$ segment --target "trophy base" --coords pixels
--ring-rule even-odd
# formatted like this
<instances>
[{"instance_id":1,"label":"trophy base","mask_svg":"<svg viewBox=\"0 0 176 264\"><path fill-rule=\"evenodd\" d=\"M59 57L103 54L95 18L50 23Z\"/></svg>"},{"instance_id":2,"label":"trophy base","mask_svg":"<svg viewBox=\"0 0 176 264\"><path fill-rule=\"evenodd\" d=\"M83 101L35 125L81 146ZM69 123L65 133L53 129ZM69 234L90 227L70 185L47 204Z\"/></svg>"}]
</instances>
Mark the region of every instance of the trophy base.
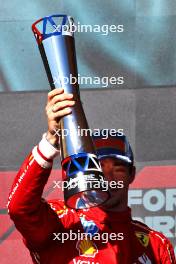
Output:
<instances>
[{"instance_id":1,"label":"trophy base","mask_svg":"<svg viewBox=\"0 0 176 264\"><path fill-rule=\"evenodd\" d=\"M77 153L79 154L72 155L68 157L62 161L62 179L66 182L66 186L64 190L64 197L66 205L71 208L78 209L83 209L98 206L103 203L109 198L109 194L103 174L101 170L101 167L96 155L91 153Z\"/></svg>"},{"instance_id":2,"label":"trophy base","mask_svg":"<svg viewBox=\"0 0 176 264\"><path fill-rule=\"evenodd\" d=\"M99 206L108 200L109 196L109 193L104 191L98 190L87 190L75 194L68 198L65 202L67 206L73 209L87 209L93 207Z\"/></svg>"}]
</instances>

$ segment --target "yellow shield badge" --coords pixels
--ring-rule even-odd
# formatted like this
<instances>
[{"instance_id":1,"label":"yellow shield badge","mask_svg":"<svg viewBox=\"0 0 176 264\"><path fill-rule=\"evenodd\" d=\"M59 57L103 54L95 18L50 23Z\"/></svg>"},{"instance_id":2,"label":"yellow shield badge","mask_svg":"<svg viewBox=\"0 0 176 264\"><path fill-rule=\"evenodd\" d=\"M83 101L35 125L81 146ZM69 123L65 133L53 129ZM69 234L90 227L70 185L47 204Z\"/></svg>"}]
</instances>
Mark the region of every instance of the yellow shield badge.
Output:
<instances>
[{"instance_id":1,"label":"yellow shield badge","mask_svg":"<svg viewBox=\"0 0 176 264\"><path fill-rule=\"evenodd\" d=\"M147 247L149 243L149 235L145 233L141 232L135 232L135 234L141 244L145 247Z\"/></svg>"}]
</instances>

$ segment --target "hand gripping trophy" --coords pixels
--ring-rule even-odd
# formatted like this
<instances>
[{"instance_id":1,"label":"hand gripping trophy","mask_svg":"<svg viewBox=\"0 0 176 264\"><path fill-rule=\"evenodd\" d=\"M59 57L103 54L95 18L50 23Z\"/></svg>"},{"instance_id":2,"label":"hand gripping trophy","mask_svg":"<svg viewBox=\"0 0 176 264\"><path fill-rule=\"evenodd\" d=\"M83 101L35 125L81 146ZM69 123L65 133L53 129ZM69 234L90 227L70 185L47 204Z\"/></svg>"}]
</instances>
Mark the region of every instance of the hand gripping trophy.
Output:
<instances>
[{"instance_id":1,"label":"hand gripping trophy","mask_svg":"<svg viewBox=\"0 0 176 264\"><path fill-rule=\"evenodd\" d=\"M92 139L90 135L83 135L78 133L78 129L89 129L88 125L81 102L78 81L73 84L70 82L65 82L65 80L70 80L70 75L78 80L78 77L75 46L73 32L73 18L66 15L52 15L40 19L33 24L32 27L33 32L38 44L39 49L45 68L51 88L54 89L61 86L66 93L72 93L76 103L71 114L63 118L60 122L60 131L65 130L68 132L66 136L61 132L60 139L60 147L62 171L62 178L67 184L65 189L64 187L64 197L66 205L71 208L81 209L99 205L106 201L109 197L109 192L105 190L104 182L105 183L100 164L97 158Z\"/></svg>"}]
</instances>

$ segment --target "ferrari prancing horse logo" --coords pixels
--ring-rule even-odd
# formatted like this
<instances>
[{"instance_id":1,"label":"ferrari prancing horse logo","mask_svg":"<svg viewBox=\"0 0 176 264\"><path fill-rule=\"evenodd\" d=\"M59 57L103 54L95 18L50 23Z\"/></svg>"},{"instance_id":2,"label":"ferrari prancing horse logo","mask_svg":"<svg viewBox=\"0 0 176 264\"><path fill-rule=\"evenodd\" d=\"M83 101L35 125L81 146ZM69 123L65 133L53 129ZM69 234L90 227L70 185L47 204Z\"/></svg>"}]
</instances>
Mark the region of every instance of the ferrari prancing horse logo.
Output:
<instances>
[{"instance_id":1,"label":"ferrari prancing horse logo","mask_svg":"<svg viewBox=\"0 0 176 264\"><path fill-rule=\"evenodd\" d=\"M141 244L145 247L147 247L149 243L149 235L145 233L141 232L135 232L135 234Z\"/></svg>"}]
</instances>

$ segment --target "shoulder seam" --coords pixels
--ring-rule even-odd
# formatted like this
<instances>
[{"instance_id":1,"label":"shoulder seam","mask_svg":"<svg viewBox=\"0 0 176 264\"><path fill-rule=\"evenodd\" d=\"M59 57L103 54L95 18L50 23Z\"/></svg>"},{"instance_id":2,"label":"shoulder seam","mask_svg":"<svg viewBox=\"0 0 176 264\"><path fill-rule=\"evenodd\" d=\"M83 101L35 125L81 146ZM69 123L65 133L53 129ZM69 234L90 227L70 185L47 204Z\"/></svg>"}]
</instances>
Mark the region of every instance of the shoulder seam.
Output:
<instances>
[{"instance_id":1,"label":"shoulder seam","mask_svg":"<svg viewBox=\"0 0 176 264\"><path fill-rule=\"evenodd\" d=\"M140 222L135 220L136 221L132 220L132 224L139 227L147 230L147 231L151 231L153 230L146 225Z\"/></svg>"}]
</instances>

